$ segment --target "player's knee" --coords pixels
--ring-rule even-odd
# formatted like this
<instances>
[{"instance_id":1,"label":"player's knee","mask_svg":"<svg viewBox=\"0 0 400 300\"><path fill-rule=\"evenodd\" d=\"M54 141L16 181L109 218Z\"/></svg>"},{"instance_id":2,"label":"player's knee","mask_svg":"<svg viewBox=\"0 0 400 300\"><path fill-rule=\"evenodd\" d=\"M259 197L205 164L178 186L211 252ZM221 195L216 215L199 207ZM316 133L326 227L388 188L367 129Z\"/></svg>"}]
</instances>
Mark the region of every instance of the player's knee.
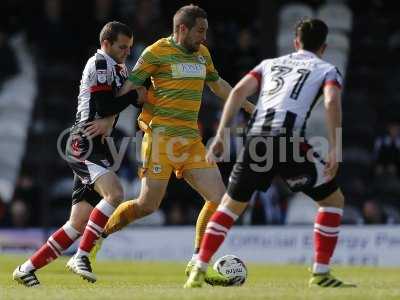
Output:
<instances>
[{"instance_id":1,"label":"player's knee","mask_svg":"<svg viewBox=\"0 0 400 300\"><path fill-rule=\"evenodd\" d=\"M141 210L142 216L146 216L151 214L157 210L158 208L159 207L153 204L144 204L141 208Z\"/></svg>"},{"instance_id":2,"label":"player's knee","mask_svg":"<svg viewBox=\"0 0 400 300\"><path fill-rule=\"evenodd\" d=\"M345 201L344 196L340 189L339 189L332 194L318 203L321 206L328 207L332 207L343 208L344 206Z\"/></svg>"},{"instance_id":3,"label":"player's knee","mask_svg":"<svg viewBox=\"0 0 400 300\"><path fill-rule=\"evenodd\" d=\"M335 201L337 205L337 207L343 208L344 207L345 199L343 193L339 190L338 190L336 198L336 201Z\"/></svg>"},{"instance_id":4,"label":"player's knee","mask_svg":"<svg viewBox=\"0 0 400 300\"><path fill-rule=\"evenodd\" d=\"M83 233L87 224L88 220L87 218L82 218L80 219L70 219L70 225L77 231L81 234Z\"/></svg>"},{"instance_id":5,"label":"player's knee","mask_svg":"<svg viewBox=\"0 0 400 300\"><path fill-rule=\"evenodd\" d=\"M206 200L217 204L221 203L223 197L226 191L225 187L222 184L222 186L210 192L207 196Z\"/></svg>"},{"instance_id":6,"label":"player's knee","mask_svg":"<svg viewBox=\"0 0 400 300\"><path fill-rule=\"evenodd\" d=\"M215 202L218 203L222 203L221 202L225 194L226 190L225 188L221 188L216 194L214 203Z\"/></svg>"},{"instance_id":7,"label":"player's knee","mask_svg":"<svg viewBox=\"0 0 400 300\"><path fill-rule=\"evenodd\" d=\"M143 217L151 214L157 210L159 208L158 201L153 201L146 199L138 199L137 206L136 208L138 213L140 214L140 217Z\"/></svg>"},{"instance_id":8,"label":"player's knee","mask_svg":"<svg viewBox=\"0 0 400 300\"><path fill-rule=\"evenodd\" d=\"M107 202L116 207L117 206L121 203L124 197L123 191L122 188L118 187L116 187L105 195L104 194L104 198Z\"/></svg>"}]
</instances>

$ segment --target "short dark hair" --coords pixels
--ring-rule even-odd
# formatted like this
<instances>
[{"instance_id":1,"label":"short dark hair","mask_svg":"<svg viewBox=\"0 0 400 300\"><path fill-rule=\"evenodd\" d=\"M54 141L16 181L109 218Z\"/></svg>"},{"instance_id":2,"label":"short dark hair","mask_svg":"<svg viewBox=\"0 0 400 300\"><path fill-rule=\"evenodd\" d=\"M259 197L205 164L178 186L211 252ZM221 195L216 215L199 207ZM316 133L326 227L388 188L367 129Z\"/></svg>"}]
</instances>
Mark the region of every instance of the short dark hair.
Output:
<instances>
[{"instance_id":1,"label":"short dark hair","mask_svg":"<svg viewBox=\"0 0 400 300\"><path fill-rule=\"evenodd\" d=\"M120 22L116 21L112 21L105 24L100 33L99 38L101 44L104 40L108 40L112 45L118 38L118 34L122 34L130 38L133 36L132 30L126 25Z\"/></svg>"},{"instance_id":2,"label":"short dark hair","mask_svg":"<svg viewBox=\"0 0 400 300\"><path fill-rule=\"evenodd\" d=\"M299 21L295 28L295 36L299 38L303 49L314 52L318 50L326 41L327 36L328 32L328 27L322 20L306 18Z\"/></svg>"},{"instance_id":3,"label":"short dark hair","mask_svg":"<svg viewBox=\"0 0 400 300\"><path fill-rule=\"evenodd\" d=\"M191 29L195 26L197 17L198 18L202 18L207 19L207 15L206 11L198 6L192 4L181 7L177 12L176 12L173 18L173 31L176 32L181 24L184 24L187 28Z\"/></svg>"}]
</instances>

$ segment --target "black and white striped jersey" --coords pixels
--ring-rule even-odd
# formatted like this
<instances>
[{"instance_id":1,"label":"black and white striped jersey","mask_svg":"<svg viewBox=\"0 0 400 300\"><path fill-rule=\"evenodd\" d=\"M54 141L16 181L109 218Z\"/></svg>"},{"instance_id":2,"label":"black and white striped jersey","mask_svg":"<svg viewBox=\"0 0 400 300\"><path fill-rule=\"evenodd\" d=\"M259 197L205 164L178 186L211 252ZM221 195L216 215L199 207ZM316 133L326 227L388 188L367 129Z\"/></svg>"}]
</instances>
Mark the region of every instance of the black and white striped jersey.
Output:
<instances>
[{"instance_id":1,"label":"black and white striped jersey","mask_svg":"<svg viewBox=\"0 0 400 300\"><path fill-rule=\"evenodd\" d=\"M264 60L249 73L257 79L259 83L259 97L256 109L249 123L248 134L253 135L268 135L276 133L290 133L295 132L304 136L307 122L312 110L321 94L325 85L333 84L341 88L342 84L342 76L335 66L321 59L313 53L305 50L299 50L297 52L277 58Z\"/></svg>"},{"instance_id":2,"label":"black and white striped jersey","mask_svg":"<svg viewBox=\"0 0 400 300\"><path fill-rule=\"evenodd\" d=\"M117 62L103 51L98 49L94 56L89 59L83 71L78 99L78 104L75 125L81 126L88 122L98 118L96 111L95 104L93 100L93 94L97 92L110 92L111 96L115 97L117 90L122 86L128 75L127 67L123 64L117 64Z\"/></svg>"}]
</instances>

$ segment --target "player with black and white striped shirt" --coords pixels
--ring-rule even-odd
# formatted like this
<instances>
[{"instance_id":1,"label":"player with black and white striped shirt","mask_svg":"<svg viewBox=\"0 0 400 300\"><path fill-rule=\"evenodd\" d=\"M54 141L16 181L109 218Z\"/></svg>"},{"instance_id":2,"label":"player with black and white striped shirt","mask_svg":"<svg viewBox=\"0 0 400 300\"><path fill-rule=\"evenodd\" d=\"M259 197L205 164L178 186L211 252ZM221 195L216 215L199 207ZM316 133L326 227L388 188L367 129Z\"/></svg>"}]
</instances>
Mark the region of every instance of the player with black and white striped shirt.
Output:
<instances>
[{"instance_id":1,"label":"player with black and white striped shirt","mask_svg":"<svg viewBox=\"0 0 400 300\"><path fill-rule=\"evenodd\" d=\"M301 49L299 51L285 56L273 59L267 59L263 61L248 74L253 76L257 81L260 94L254 115L253 120L249 126L249 135L273 135L279 132L282 127L287 133L296 132L303 136L305 135L306 124L312 110L323 92L324 88L331 85L341 89L342 85L342 76L336 67L320 58L313 52Z\"/></svg>"},{"instance_id":2,"label":"player with black and white striped shirt","mask_svg":"<svg viewBox=\"0 0 400 300\"><path fill-rule=\"evenodd\" d=\"M186 288L200 287L203 283L208 264L212 256L218 249L234 222L247 206L252 194L256 190L265 190L269 187L274 176L280 175L294 192L302 191L316 201L319 207L314 226L315 261L309 285L320 287L349 287L354 285L345 283L330 274L329 264L337 242L344 203L344 198L335 180L338 167L337 154L338 141L337 130L341 128L341 92L342 80L337 68L321 59L326 47L326 40L328 29L325 23L317 19L308 19L300 22L296 27L294 45L297 51L289 55L263 61L241 80L233 89L226 103L216 136L206 158L214 162L224 149L224 131L245 99L259 91L259 99L248 128L246 143L232 171L227 191L218 209L209 221L197 261L185 285ZM329 136L330 151L326 161L321 159L304 138L307 120L317 100L322 93L324 98Z\"/></svg>"},{"instance_id":3,"label":"player with black and white striped shirt","mask_svg":"<svg viewBox=\"0 0 400 300\"><path fill-rule=\"evenodd\" d=\"M138 99L145 100L143 96L145 91L133 90L122 96L118 96L118 90L123 84L128 75L124 64L133 44L133 34L129 27L119 22L106 23L100 34L101 49L97 50L96 54L88 60L83 72L78 99L78 105L75 124L71 130L70 137L68 141L66 155L70 166L74 174L71 215L68 221L48 238L45 244L38 250L24 263L15 269L13 275L14 280L28 287L36 286L40 284L35 272L45 266L58 257L67 249L82 235L77 254L68 261L67 268L90 282L96 282L96 277L92 271L88 255L95 242L100 235L109 217L123 199L123 190L117 175L109 167L109 149L101 140L103 134L108 133L114 128L118 114L130 104L138 105Z\"/></svg>"}]
</instances>

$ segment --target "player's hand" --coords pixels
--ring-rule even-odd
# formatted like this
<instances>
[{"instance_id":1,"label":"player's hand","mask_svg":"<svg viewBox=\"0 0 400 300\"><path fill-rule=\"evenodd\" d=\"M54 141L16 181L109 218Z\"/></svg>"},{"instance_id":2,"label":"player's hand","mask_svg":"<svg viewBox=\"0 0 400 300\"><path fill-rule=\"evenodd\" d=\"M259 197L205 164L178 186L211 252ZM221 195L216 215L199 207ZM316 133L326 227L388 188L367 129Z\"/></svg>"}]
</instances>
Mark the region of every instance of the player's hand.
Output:
<instances>
[{"instance_id":1,"label":"player's hand","mask_svg":"<svg viewBox=\"0 0 400 300\"><path fill-rule=\"evenodd\" d=\"M138 104L142 104L141 105L145 103L146 101L147 103L147 89L144 87L140 87L136 88L136 90L138 94Z\"/></svg>"},{"instance_id":2,"label":"player's hand","mask_svg":"<svg viewBox=\"0 0 400 300\"><path fill-rule=\"evenodd\" d=\"M109 117L93 120L95 121L88 122L84 130L85 135L89 138L93 138L97 136L102 135L103 136L102 141L103 142L106 135L110 129L111 129L114 122L114 116L109 116Z\"/></svg>"},{"instance_id":3,"label":"player's hand","mask_svg":"<svg viewBox=\"0 0 400 300\"><path fill-rule=\"evenodd\" d=\"M335 150L336 149L332 149L328 154L324 171L324 174L328 181L332 180L335 176L338 170L338 166L339 166L337 159L337 154Z\"/></svg>"},{"instance_id":4,"label":"player's hand","mask_svg":"<svg viewBox=\"0 0 400 300\"><path fill-rule=\"evenodd\" d=\"M220 137L216 136L213 141L207 152L206 157L207 162L211 163L215 163L219 161L224 151L224 142L222 137Z\"/></svg>"},{"instance_id":5,"label":"player's hand","mask_svg":"<svg viewBox=\"0 0 400 300\"><path fill-rule=\"evenodd\" d=\"M242 107L247 113L252 114L255 109L255 105L249 101L247 101L243 103Z\"/></svg>"}]
</instances>

